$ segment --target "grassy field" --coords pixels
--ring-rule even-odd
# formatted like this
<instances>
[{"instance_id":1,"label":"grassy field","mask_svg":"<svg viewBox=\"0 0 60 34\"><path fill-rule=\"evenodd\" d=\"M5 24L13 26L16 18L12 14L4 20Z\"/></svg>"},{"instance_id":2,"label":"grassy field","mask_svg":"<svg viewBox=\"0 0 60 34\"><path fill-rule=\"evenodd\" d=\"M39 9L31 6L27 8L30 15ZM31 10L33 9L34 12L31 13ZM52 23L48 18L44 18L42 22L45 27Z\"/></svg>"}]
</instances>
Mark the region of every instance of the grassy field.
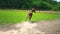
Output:
<instances>
[{"instance_id":1,"label":"grassy field","mask_svg":"<svg viewBox=\"0 0 60 34\"><path fill-rule=\"evenodd\" d=\"M23 21L27 20L26 19L26 15L28 14L28 11L26 10L0 10L0 24L12 24L17 23ZM47 13L36 12L38 13L34 14L33 15L31 21L35 21L44 20L48 20L59 19L60 18L60 14Z\"/></svg>"}]
</instances>

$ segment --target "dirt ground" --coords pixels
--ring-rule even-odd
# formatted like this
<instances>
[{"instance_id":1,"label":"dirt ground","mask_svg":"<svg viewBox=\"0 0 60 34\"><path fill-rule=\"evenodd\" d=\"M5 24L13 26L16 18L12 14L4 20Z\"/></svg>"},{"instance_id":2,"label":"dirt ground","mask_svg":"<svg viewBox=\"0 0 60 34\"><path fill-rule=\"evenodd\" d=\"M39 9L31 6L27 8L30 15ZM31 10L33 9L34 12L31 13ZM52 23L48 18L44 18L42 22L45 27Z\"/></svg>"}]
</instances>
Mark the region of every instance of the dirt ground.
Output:
<instances>
[{"instance_id":1,"label":"dirt ground","mask_svg":"<svg viewBox=\"0 0 60 34\"><path fill-rule=\"evenodd\" d=\"M0 25L0 34L60 34L60 19L55 19L57 20L53 20L47 21L49 20L44 20L33 23L32 23L28 21L16 24L12 25L3 25L5 26Z\"/></svg>"}]
</instances>

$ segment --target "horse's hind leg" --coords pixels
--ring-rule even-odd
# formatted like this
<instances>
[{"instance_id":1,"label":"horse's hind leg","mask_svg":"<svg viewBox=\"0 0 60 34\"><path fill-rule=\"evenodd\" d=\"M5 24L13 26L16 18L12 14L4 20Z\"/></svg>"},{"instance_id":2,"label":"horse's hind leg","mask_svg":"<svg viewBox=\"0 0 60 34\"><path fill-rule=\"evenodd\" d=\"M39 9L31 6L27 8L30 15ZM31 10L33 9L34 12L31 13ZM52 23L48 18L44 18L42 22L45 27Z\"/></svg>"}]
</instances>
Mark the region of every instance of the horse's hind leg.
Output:
<instances>
[{"instance_id":1,"label":"horse's hind leg","mask_svg":"<svg viewBox=\"0 0 60 34\"><path fill-rule=\"evenodd\" d=\"M31 21L32 16L33 15L29 16L29 21Z\"/></svg>"},{"instance_id":2,"label":"horse's hind leg","mask_svg":"<svg viewBox=\"0 0 60 34\"><path fill-rule=\"evenodd\" d=\"M29 22L31 19L31 17L29 17Z\"/></svg>"}]
</instances>

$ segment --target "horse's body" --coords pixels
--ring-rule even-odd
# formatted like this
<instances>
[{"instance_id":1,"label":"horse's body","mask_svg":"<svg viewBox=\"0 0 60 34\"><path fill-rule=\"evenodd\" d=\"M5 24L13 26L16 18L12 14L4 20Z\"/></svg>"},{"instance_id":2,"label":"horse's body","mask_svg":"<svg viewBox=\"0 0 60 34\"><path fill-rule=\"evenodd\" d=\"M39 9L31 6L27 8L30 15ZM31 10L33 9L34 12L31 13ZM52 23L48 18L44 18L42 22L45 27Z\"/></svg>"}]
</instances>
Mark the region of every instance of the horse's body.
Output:
<instances>
[{"instance_id":1,"label":"horse's body","mask_svg":"<svg viewBox=\"0 0 60 34\"><path fill-rule=\"evenodd\" d=\"M33 12L36 13L34 8L32 8L32 10L28 13L28 17L30 21L33 14Z\"/></svg>"}]
</instances>

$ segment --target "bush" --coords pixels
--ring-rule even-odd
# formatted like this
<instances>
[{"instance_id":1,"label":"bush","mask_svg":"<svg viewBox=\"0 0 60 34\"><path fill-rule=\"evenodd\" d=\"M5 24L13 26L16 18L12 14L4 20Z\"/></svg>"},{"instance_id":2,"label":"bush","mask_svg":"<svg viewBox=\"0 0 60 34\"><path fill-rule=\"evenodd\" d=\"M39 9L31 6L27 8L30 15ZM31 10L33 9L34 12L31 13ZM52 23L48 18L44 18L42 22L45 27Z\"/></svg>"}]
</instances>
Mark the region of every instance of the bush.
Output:
<instances>
[{"instance_id":1,"label":"bush","mask_svg":"<svg viewBox=\"0 0 60 34\"><path fill-rule=\"evenodd\" d=\"M60 11L60 3L59 3L52 9L55 11Z\"/></svg>"}]
</instances>

